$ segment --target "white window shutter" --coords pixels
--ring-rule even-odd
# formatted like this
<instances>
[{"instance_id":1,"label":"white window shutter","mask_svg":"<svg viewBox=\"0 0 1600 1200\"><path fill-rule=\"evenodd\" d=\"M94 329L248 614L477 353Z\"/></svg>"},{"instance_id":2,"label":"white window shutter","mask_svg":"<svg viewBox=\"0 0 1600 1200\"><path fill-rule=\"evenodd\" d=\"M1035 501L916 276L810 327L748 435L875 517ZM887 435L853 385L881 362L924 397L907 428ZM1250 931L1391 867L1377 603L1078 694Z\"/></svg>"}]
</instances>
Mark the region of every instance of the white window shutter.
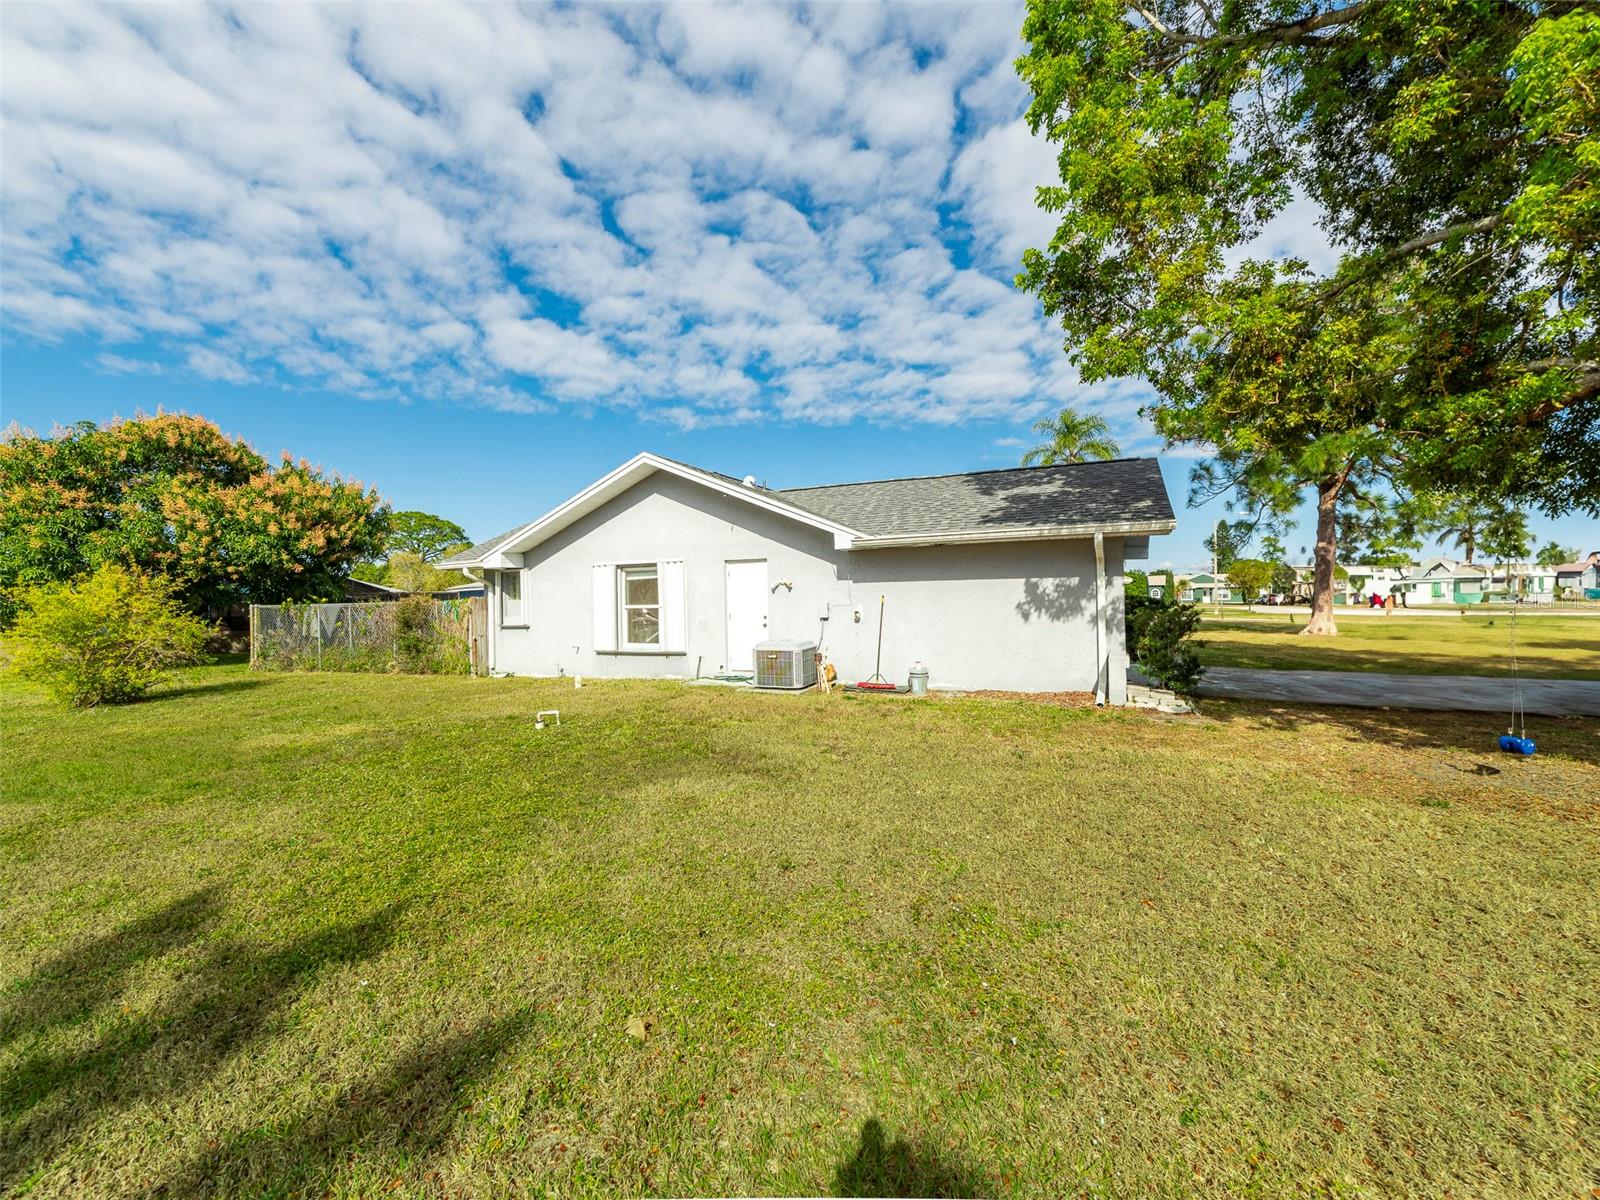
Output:
<instances>
[{"instance_id":1,"label":"white window shutter","mask_svg":"<svg viewBox=\"0 0 1600 1200\"><path fill-rule=\"evenodd\" d=\"M592 592L594 649L598 652L614 652L617 648L618 611L616 590L617 578L616 564L600 563L593 566L593 585Z\"/></svg>"},{"instance_id":2,"label":"white window shutter","mask_svg":"<svg viewBox=\"0 0 1600 1200\"><path fill-rule=\"evenodd\" d=\"M657 563L657 569L660 600L663 651L675 653L685 652L687 647L686 576L684 563L681 559Z\"/></svg>"}]
</instances>

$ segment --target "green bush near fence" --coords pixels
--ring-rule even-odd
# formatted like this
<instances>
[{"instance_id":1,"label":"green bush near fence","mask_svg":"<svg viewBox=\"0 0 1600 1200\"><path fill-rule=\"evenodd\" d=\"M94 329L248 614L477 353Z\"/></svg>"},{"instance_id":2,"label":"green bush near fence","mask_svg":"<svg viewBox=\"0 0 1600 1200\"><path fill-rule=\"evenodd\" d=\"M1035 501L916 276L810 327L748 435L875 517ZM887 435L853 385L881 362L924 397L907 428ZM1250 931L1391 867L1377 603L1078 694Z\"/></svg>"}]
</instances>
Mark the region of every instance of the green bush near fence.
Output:
<instances>
[{"instance_id":1,"label":"green bush near fence","mask_svg":"<svg viewBox=\"0 0 1600 1200\"><path fill-rule=\"evenodd\" d=\"M20 612L6 638L11 670L74 708L136 700L162 680L172 669L206 661L204 647L211 628L182 607L169 580L110 563L94 573L69 582L41 584L20 593Z\"/></svg>"},{"instance_id":2,"label":"green bush near fence","mask_svg":"<svg viewBox=\"0 0 1600 1200\"><path fill-rule=\"evenodd\" d=\"M259 606L252 607L252 665L258 669L282 671L318 671L426 674L470 674L471 600L437 600L418 594L393 602Z\"/></svg>"}]
</instances>

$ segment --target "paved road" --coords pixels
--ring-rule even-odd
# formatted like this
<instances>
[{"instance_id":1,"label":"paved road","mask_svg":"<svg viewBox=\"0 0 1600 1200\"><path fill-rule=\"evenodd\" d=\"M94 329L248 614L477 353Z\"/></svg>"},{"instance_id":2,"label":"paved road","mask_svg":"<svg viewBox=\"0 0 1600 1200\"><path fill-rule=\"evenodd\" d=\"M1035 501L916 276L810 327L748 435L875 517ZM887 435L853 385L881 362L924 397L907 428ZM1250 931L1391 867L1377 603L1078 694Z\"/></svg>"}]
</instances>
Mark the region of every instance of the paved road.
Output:
<instances>
[{"instance_id":1,"label":"paved road","mask_svg":"<svg viewBox=\"0 0 1600 1200\"><path fill-rule=\"evenodd\" d=\"M1198 690L1202 697L1276 700L1329 705L1493 712L1509 712L1512 697L1511 682L1505 677L1426 675L1308 670L1272 670L1208 667ZM1600 682L1568 680L1524 679L1521 685L1525 712L1530 714L1600 716Z\"/></svg>"}]
</instances>

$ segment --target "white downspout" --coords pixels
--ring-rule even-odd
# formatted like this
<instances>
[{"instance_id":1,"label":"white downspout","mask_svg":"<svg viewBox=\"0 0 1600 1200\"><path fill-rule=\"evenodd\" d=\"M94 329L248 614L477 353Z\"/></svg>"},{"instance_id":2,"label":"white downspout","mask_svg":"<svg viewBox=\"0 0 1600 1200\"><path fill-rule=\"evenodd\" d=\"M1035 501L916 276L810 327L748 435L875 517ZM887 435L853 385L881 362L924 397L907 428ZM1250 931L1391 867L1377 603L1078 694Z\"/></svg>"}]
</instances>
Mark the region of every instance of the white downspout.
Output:
<instances>
[{"instance_id":1,"label":"white downspout","mask_svg":"<svg viewBox=\"0 0 1600 1200\"><path fill-rule=\"evenodd\" d=\"M1103 705L1107 702L1108 674L1107 638L1105 628L1105 616L1107 605L1105 590L1105 553L1103 532L1096 531L1093 538L1095 562L1095 620L1096 676L1094 691L1096 705Z\"/></svg>"}]
</instances>

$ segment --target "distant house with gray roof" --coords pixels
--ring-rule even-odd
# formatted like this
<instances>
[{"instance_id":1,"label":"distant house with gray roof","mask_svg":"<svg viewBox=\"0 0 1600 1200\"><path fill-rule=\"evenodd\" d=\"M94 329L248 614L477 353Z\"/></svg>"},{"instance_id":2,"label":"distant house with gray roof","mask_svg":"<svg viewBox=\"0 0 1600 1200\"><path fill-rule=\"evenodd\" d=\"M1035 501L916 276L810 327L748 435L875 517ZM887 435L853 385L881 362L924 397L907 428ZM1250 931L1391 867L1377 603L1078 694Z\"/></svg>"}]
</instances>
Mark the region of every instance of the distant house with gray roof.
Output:
<instances>
[{"instance_id":1,"label":"distant house with gray roof","mask_svg":"<svg viewBox=\"0 0 1600 1200\"><path fill-rule=\"evenodd\" d=\"M1125 699L1124 564L1147 557L1150 537L1171 532L1176 522L1156 460L1145 458L848 483L778 490L644 452L542 516L442 561L485 582L490 608L489 662L492 672L525 675L684 677L751 672L755 645L770 640L815 642L845 681L864 680L874 673L882 597L882 674L903 683L914 662L926 663L933 687L1027 691L1091 691L1112 704Z\"/></svg>"},{"instance_id":2,"label":"distant house with gray roof","mask_svg":"<svg viewBox=\"0 0 1600 1200\"><path fill-rule=\"evenodd\" d=\"M1600 588L1600 550L1589 552L1586 558L1556 566L1555 571L1557 588L1563 591L1588 592Z\"/></svg>"}]
</instances>

